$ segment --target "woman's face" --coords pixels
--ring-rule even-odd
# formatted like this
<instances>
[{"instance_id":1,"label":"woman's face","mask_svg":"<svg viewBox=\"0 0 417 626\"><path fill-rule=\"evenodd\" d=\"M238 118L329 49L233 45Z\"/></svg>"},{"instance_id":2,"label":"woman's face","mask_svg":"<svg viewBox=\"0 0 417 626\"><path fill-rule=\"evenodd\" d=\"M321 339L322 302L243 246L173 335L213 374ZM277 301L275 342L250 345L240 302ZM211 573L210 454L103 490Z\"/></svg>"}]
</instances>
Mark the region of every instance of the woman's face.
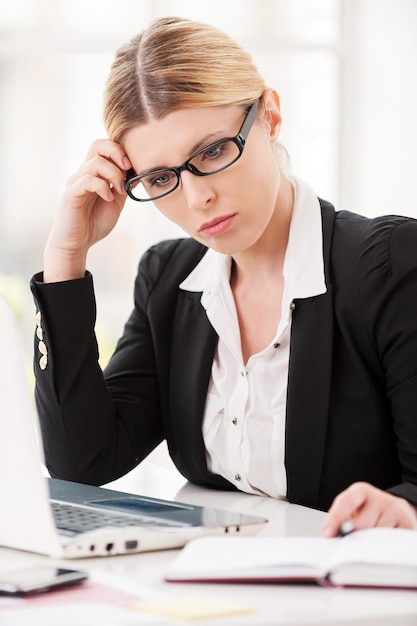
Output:
<instances>
[{"instance_id":1,"label":"woman's face","mask_svg":"<svg viewBox=\"0 0 417 626\"><path fill-rule=\"evenodd\" d=\"M275 212L280 184L280 174L274 151L274 145L279 132L280 118L278 100L271 96L266 98L267 114L265 121L257 119L250 130L243 152L239 160L223 171L204 177L197 176L188 171L182 171L180 186L169 195L153 202L159 211L199 242L222 253L237 254L259 244ZM159 120L135 127L126 132L121 142L137 174L141 174L154 169L179 166L198 150L218 140L237 135L245 116L245 111L238 106L176 110Z\"/></svg>"}]
</instances>

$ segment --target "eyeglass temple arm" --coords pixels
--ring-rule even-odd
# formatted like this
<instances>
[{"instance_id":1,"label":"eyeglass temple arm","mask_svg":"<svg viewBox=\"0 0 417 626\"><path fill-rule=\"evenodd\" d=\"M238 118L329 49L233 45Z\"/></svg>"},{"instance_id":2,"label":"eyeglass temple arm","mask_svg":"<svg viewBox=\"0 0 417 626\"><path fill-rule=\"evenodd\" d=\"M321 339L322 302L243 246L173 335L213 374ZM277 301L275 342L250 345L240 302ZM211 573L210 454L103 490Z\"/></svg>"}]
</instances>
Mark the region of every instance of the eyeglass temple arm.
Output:
<instances>
[{"instance_id":1,"label":"eyeglass temple arm","mask_svg":"<svg viewBox=\"0 0 417 626\"><path fill-rule=\"evenodd\" d=\"M256 117L260 98L252 104L246 117L239 132L239 138L243 145L245 144L248 134L253 124Z\"/></svg>"}]
</instances>

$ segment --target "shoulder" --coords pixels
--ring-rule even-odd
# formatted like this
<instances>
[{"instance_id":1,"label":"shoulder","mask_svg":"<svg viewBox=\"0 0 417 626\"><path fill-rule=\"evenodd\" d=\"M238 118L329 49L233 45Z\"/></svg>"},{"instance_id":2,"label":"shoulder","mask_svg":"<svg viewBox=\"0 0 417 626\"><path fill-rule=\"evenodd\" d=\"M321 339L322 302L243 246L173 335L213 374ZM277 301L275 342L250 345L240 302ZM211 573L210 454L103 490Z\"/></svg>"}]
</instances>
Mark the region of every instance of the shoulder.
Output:
<instances>
[{"instance_id":1,"label":"shoulder","mask_svg":"<svg viewBox=\"0 0 417 626\"><path fill-rule=\"evenodd\" d=\"M334 265L342 264L350 266L350 270L354 269L356 264L366 273L372 270L382 273L397 274L417 267L417 219L396 215L387 215L371 218L347 211L334 211L334 222L331 240L331 258Z\"/></svg>"}]
</instances>

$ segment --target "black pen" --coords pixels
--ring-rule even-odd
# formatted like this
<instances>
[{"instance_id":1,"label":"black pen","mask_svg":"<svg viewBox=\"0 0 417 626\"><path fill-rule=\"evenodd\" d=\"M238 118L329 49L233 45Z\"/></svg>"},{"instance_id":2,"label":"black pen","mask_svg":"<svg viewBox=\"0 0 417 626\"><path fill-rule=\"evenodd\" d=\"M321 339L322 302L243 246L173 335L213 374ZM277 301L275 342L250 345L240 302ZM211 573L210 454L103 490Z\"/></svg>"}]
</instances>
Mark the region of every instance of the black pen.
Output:
<instances>
[{"instance_id":1,"label":"black pen","mask_svg":"<svg viewBox=\"0 0 417 626\"><path fill-rule=\"evenodd\" d=\"M339 529L338 533L338 537L343 537L349 534L354 531L354 524L352 520L345 520L347 521L343 522Z\"/></svg>"}]
</instances>

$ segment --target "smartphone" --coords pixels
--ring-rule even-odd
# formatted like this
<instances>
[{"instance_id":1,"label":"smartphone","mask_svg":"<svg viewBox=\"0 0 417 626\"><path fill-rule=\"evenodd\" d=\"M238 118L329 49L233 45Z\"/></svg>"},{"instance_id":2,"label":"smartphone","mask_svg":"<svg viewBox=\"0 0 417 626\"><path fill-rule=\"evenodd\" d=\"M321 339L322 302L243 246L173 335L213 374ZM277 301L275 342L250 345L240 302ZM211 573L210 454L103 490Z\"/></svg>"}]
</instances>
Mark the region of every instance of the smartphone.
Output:
<instances>
[{"instance_id":1,"label":"smartphone","mask_svg":"<svg viewBox=\"0 0 417 626\"><path fill-rule=\"evenodd\" d=\"M87 580L88 576L86 572L61 568L47 565L1 573L0 574L0 594L13 595L27 595L39 593L56 589L60 587L79 584Z\"/></svg>"}]
</instances>

